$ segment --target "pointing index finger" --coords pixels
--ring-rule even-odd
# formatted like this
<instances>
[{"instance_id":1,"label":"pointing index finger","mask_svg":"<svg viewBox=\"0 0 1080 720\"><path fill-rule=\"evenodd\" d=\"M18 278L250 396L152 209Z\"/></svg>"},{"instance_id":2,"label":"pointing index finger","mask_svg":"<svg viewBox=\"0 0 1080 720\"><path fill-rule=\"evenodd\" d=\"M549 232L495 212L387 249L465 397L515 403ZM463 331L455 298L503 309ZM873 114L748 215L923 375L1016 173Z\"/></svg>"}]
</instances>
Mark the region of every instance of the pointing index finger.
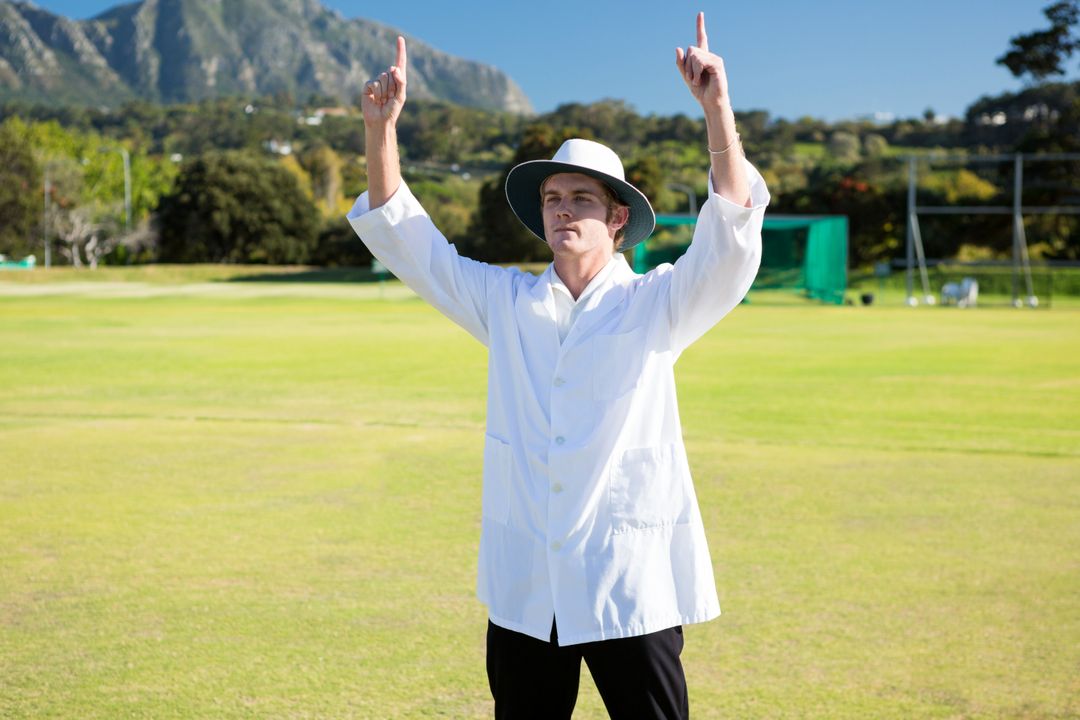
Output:
<instances>
[{"instance_id":1,"label":"pointing index finger","mask_svg":"<svg viewBox=\"0 0 1080 720\"><path fill-rule=\"evenodd\" d=\"M397 42L397 57L395 65L404 73L406 69L407 61L406 45L404 37L398 35Z\"/></svg>"},{"instance_id":2,"label":"pointing index finger","mask_svg":"<svg viewBox=\"0 0 1080 720\"><path fill-rule=\"evenodd\" d=\"M708 51L708 40L705 27L704 11L698 13L697 20L697 46L702 50Z\"/></svg>"}]
</instances>

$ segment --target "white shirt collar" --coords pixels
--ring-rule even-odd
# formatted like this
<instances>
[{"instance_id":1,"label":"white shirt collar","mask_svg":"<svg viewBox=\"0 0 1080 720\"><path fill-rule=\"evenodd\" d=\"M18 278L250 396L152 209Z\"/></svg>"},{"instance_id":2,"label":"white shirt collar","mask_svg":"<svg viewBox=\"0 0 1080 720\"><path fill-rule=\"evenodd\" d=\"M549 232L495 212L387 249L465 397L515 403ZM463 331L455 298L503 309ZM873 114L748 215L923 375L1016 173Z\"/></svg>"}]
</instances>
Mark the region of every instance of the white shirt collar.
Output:
<instances>
[{"instance_id":1,"label":"white shirt collar","mask_svg":"<svg viewBox=\"0 0 1080 720\"><path fill-rule=\"evenodd\" d=\"M551 289L554 305L556 326L560 343L565 341L572 327L586 305L585 301L588 297L606 284L620 262L624 262L621 255L616 254L590 281L579 297L575 300L569 290L555 271L553 263L549 268Z\"/></svg>"},{"instance_id":2,"label":"white shirt collar","mask_svg":"<svg viewBox=\"0 0 1080 720\"><path fill-rule=\"evenodd\" d=\"M554 263L551 266L551 284L553 291L564 293L571 303L575 305L580 303L584 300L593 292L602 285L611 274L615 267L619 259L619 255L615 254L610 258L608 263L593 277L582 292L579 297L575 300L570 292L555 270Z\"/></svg>"}]
</instances>

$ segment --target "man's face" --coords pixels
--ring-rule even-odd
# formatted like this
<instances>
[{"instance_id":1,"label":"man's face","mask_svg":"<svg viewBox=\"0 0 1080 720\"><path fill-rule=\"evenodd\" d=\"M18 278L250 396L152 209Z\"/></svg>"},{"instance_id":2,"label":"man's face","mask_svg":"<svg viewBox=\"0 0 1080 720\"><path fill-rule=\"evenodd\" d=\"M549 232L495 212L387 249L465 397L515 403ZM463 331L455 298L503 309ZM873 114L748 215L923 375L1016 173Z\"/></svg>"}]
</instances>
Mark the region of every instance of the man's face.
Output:
<instances>
[{"instance_id":1,"label":"man's face","mask_svg":"<svg viewBox=\"0 0 1080 720\"><path fill-rule=\"evenodd\" d=\"M541 200L545 234L545 239L556 256L584 256L595 253L610 257L614 252L614 238L616 231L626 223L629 211L624 207L617 206L610 219L606 189L601 182L587 175L576 173L561 173L548 177L543 186Z\"/></svg>"}]
</instances>

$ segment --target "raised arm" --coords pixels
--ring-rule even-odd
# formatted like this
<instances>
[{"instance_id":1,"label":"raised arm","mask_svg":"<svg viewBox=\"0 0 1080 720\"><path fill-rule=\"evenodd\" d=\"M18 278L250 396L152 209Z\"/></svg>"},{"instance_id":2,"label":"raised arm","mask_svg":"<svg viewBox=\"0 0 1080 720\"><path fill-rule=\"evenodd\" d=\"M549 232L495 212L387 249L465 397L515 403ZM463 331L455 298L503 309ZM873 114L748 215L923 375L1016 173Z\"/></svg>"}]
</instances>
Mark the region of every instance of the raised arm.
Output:
<instances>
[{"instance_id":1,"label":"raised arm","mask_svg":"<svg viewBox=\"0 0 1080 720\"><path fill-rule=\"evenodd\" d=\"M709 51L703 11L698 13L697 20L697 44L686 49L676 48L676 61L680 74L695 98L703 107L707 128L712 172L717 192L723 197L738 205L750 207L750 189L744 163L741 144L738 139L723 61L720 57Z\"/></svg>"},{"instance_id":2,"label":"raised arm","mask_svg":"<svg viewBox=\"0 0 1080 720\"><path fill-rule=\"evenodd\" d=\"M521 273L463 258L438 230L402 178L395 127L406 98L406 48L404 38L397 37L397 61L377 78L366 84L361 102L364 115L368 169L368 190L358 198L348 216L350 224L375 257L422 298L485 344L489 343L488 324L489 296L499 281Z\"/></svg>"},{"instance_id":3,"label":"raised arm","mask_svg":"<svg viewBox=\"0 0 1080 720\"><path fill-rule=\"evenodd\" d=\"M376 79L366 83L361 101L365 127L365 140L368 169L368 196L371 209L382 206L394 195L401 183L401 175L396 130L396 123L406 100L406 78L407 60L405 39L399 36L397 40L397 55L396 64L391 66Z\"/></svg>"}]
</instances>

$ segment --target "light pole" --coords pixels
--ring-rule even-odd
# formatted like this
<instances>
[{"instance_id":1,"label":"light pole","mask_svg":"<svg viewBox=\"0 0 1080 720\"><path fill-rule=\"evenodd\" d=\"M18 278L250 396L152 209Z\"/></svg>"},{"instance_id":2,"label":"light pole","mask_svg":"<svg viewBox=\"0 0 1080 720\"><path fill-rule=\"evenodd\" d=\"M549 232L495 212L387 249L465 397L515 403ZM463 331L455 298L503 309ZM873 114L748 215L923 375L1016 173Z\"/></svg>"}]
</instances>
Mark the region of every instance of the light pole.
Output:
<instances>
[{"instance_id":1,"label":"light pole","mask_svg":"<svg viewBox=\"0 0 1080 720\"><path fill-rule=\"evenodd\" d=\"M115 151L120 153L123 161L124 185L125 232L125 236L131 233L132 200L132 189L130 165L130 155L128 150L124 146L119 147L105 148L99 148L99 152L104 152Z\"/></svg>"},{"instance_id":2,"label":"light pole","mask_svg":"<svg viewBox=\"0 0 1080 720\"><path fill-rule=\"evenodd\" d=\"M132 199L131 197L132 193L130 163L130 156L128 150L121 146L119 149L123 160L124 182L125 225L125 235L130 235L131 231Z\"/></svg>"},{"instance_id":3,"label":"light pole","mask_svg":"<svg viewBox=\"0 0 1080 720\"><path fill-rule=\"evenodd\" d=\"M697 215L697 204L696 193L692 187L679 183L669 182L668 187L679 191L687 195L689 202L690 215Z\"/></svg>"},{"instance_id":4,"label":"light pole","mask_svg":"<svg viewBox=\"0 0 1080 720\"><path fill-rule=\"evenodd\" d=\"M49 226L53 185L50 175L50 170L61 165L60 161L54 160L45 160L43 170L43 189L42 240L44 248L44 267L47 269L51 267L51 244L49 240Z\"/></svg>"},{"instance_id":5,"label":"light pole","mask_svg":"<svg viewBox=\"0 0 1080 720\"><path fill-rule=\"evenodd\" d=\"M48 235L48 230L51 188L51 182L49 178L49 170L50 164L47 163L44 168L43 191L42 237L44 248L44 267L47 269L51 267L51 250Z\"/></svg>"}]
</instances>

